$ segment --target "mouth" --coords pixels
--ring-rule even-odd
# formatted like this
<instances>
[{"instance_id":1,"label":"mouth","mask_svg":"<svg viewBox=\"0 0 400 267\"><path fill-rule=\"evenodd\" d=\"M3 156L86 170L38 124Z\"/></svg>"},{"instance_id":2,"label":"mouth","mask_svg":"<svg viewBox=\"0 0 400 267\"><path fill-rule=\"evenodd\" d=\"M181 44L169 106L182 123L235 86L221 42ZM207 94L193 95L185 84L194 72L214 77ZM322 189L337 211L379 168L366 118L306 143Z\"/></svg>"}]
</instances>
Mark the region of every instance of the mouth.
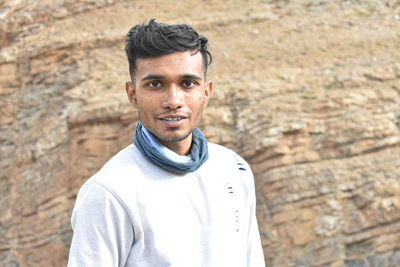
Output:
<instances>
[{"instance_id":1,"label":"mouth","mask_svg":"<svg viewBox=\"0 0 400 267\"><path fill-rule=\"evenodd\" d=\"M163 118L160 120L171 121L179 121L183 119L182 117L166 117L168 118Z\"/></svg>"},{"instance_id":2,"label":"mouth","mask_svg":"<svg viewBox=\"0 0 400 267\"><path fill-rule=\"evenodd\" d=\"M167 115L160 116L159 119L165 126L170 127L177 127L181 126L188 117L182 114L165 114Z\"/></svg>"}]
</instances>

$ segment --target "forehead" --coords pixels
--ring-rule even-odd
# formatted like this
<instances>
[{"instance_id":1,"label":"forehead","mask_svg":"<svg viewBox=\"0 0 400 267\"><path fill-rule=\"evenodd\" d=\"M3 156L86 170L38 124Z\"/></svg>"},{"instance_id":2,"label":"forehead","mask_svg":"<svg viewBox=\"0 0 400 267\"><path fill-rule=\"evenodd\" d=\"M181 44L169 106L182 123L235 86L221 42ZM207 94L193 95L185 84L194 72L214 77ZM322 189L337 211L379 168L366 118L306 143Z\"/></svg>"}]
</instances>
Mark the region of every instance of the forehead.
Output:
<instances>
[{"instance_id":1,"label":"forehead","mask_svg":"<svg viewBox=\"0 0 400 267\"><path fill-rule=\"evenodd\" d=\"M136 59L136 65L135 78L140 80L141 78L146 76L150 74L159 75L163 76L168 77L180 76L190 74L199 76L203 77L204 73L203 66L203 60L202 56L200 52L195 53L194 51L184 51L182 52L177 52L157 57L141 59Z\"/></svg>"}]
</instances>

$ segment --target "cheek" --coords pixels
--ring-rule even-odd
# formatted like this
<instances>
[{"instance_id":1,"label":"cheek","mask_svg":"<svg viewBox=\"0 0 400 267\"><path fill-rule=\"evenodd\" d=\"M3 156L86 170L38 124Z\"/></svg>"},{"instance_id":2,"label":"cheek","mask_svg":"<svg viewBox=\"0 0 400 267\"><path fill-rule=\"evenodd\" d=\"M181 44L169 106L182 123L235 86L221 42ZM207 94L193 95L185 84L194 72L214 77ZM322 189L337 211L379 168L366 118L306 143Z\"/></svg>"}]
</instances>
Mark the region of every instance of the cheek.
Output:
<instances>
[{"instance_id":1,"label":"cheek","mask_svg":"<svg viewBox=\"0 0 400 267\"><path fill-rule=\"evenodd\" d=\"M201 115L201 114L205 105L205 101L204 97L200 95L201 96L197 96L199 97L191 99L193 100L193 101L190 106L190 108L193 113L193 115L200 119Z\"/></svg>"},{"instance_id":2,"label":"cheek","mask_svg":"<svg viewBox=\"0 0 400 267\"><path fill-rule=\"evenodd\" d=\"M187 101L187 103L193 107L203 106L205 102L205 98L203 94L198 93L198 94L191 96Z\"/></svg>"},{"instance_id":3,"label":"cheek","mask_svg":"<svg viewBox=\"0 0 400 267\"><path fill-rule=\"evenodd\" d=\"M156 99L157 98L149 96L151 97L141 97L141 98L137 100L138 106L142 111L148 111L152 110L156 107L157 103Z\"/></svg>"}]
</instances>

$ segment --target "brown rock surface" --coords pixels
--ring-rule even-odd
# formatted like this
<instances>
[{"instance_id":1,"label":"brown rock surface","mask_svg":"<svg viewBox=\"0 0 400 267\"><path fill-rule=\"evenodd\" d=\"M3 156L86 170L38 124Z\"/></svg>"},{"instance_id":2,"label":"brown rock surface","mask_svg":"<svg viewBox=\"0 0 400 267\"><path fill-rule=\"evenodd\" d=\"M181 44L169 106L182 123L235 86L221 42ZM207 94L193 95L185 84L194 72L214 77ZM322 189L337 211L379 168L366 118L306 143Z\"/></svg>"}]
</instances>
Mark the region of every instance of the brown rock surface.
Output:
<instances>
[{"instance_id":1,"label":"brown rock surface","mask_svg":"<svg viewBox=\"0 0 400 267\"><path fill-rule=\"evenodd\" d=\"M115 1L6 1L0 1L0 255L0 266L62 266L66 264L71 236L70 215L79 186L117 151L131 142L137 116L125 97L124 82L129 79L127 64L123 50L124 36L132 25L153 17L168 23L190 23L210 39L214 60L209 76L214 82L213 98L203 117L202 128L208 139L234 149L248 160L256 176L259 220L267 266L400 266L400 0L346 1L303 0L229 1L216 0L200 1Z\"/></svg>"}]
</instances>

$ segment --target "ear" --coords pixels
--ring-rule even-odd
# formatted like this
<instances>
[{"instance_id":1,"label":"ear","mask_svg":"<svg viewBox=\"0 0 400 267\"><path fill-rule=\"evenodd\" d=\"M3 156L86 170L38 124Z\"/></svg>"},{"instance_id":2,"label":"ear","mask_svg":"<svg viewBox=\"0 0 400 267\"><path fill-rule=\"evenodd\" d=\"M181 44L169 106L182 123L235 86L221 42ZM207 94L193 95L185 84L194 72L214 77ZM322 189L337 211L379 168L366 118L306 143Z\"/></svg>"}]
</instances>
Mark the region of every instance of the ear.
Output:
<instances>
[{"instance_id":1,"label":"ear","mask_svg":"<svg viewBox=\"0 0 400 267\"><path fill-rule=\"evenodd\" d=\"M207 83L206 81L205 88L204 102L203 107L206 107L208 104L209 99L210 99L213 87L211 86L213 86L212 81L208 81Z\"/></svg>"},{"instance_id":2,"label":"ear","mask_svg":"<svg viewBox=\"0 0 400 267\"><path fill-rule=\"evenodd\" d=\"M136 93L136 89L134 84L132 82L128 81L126 83L126 92L129 100L134 108L137 109Z\"/></svg>"}]
</instances>

